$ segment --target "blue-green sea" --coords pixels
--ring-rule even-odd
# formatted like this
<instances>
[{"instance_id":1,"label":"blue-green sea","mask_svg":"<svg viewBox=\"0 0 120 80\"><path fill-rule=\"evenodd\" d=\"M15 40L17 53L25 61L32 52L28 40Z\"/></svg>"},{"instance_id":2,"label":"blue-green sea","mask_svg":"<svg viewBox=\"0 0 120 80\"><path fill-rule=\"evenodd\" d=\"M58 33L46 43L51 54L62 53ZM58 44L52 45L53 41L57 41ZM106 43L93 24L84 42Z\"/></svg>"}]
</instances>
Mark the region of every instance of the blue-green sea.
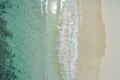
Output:
<instances>
[{"instance_id":1,"label":"blue-green sea","mask_svg":"<svg viewBox=\"0 0 120 80\"><path fill-rule=\"evenodd\" d=\"M64 26L64 24L60 25L62 21L60 21L60 15L64 15L66 8L61 11L62 6L61 5L61 1L59 0L0 0L0 80L74 80L69 78L63 78L68 74L63 71L69 71L62 68L67 69L66 64L62 64L64 65L62 67L60 63L60 58L61 54L58 58L58 54L63 53L57 49L62 45L59 45L63 42L60 42L60 41L62 37L60 37L60 26ZM71 41L67 39L68 43L65 45L72 44L71 46L73 46L74 42L73 40ZM73 21L72 25L70 22L70 25L75 26L77 26L73 24L78 24ZM72 59L70 65L68 63L67 66L73 66L72 61ZM73 47L73 54L75 50L76 52L76 48L74 49ZM69 15L78 15L73 13ZM66 38L70 38L71 34ZM68 51L67 55L71 55ZM68 22L72 20L69 18ZM68 10L68 12L72 11L73 10ZM78 28L72 29L75 30ZM77 37L74 38L77 40ZM69 76L71 76L71 71L70 74ZM68 7L70 6L72 5L68 5ZM77 35L73 35L71 36L75 36ZM72 70L74 69L70 69L70 71ZM67 19L68 18L64 19L67 20ZM75 8L70 8L73 9Z\"/></svg>"}]
</instances>

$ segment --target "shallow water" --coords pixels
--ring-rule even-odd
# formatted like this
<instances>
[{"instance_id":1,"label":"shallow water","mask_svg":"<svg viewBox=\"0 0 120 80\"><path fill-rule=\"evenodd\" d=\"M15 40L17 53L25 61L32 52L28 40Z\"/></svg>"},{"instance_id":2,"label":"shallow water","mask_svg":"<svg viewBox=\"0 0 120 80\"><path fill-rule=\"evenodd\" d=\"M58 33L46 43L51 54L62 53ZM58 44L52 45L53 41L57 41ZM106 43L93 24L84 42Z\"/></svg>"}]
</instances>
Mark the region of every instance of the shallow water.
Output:
<instances>
[{"instance_id":1,"label":"shallow water","mask_svg":"<svg viewBox=\"0 0 120 80\"><path fill-rule=\"evenodd\" d=\"M3 0L1 1L0 2L0 25L1 23L0 30L0 41L1 41L0 45L3 46L3 51L1 47L0 50L1 59L0 60L2 64L0 65L1 73L0 80L63 80L73 80L74 76L74 68L75 61L77 54L77 22L73 21L73 24L71 21L72 19L73 18L73 20L77 20L77 14L75 13L70 14L70 16L66 17L66 19L63 19L63 24L61 23L60 22L60 17L65 17L60 13L64 12L62 13L68 14L61 10L67 9L67 7L66 6L70 6L69 11L74 10L76 10L76 8L72 2L66 1L65 3L69 2L71 4L69 5L68 5L61 7L61 2L58 0L7 0ZM67 55L71 55L71 59L69 64L65 62L64 66L60 64L62 61L61 62L58 56L62 54L61 53L58 48L60 48L62 42L60 42L60 41L62 37L60 37L61 33L61 29L59 29L61 25L62 25L67 28L64 30L70 29L67 30L70 30L67 37L67 41L72 42L71 46L70 48L68 43L67 45L69 46L66 46L72 50L71 54L67 54ZM69 67L66 72L62 69L60 68L62 67L66 68ZM65 20L67 20L67 17L70 22L66 22ZM73 17L71 16L75 14L75 16ZM74 30L71 32L72 28ZM66 75L66 74L70 74L71 75ZM68 24L68 25L64 25L64 24ZM68 26L69 24L72 26ZM5 6L6 8L2 7ZM63 77L66 76L67 78ZM75 53L75 55L72 54ZM3 68L4 70L1 69Z\"/></svg>"}]
</instances>

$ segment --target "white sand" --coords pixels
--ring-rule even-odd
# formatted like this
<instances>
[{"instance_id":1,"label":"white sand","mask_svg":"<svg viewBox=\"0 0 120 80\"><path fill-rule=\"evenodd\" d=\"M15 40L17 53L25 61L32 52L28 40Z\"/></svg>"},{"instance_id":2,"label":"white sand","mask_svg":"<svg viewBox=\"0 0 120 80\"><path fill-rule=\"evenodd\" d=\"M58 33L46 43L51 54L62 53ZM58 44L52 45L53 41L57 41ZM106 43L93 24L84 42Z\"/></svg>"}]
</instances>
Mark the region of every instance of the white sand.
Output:
<instances>
[{"instance_id":1,"label":"white sand","mask_svg":"<svg viewBox=\"0 0 120 80\"><path fill-rule=\"evenodd\" d=\"M119 11L120 5L120 0L102 0L103 8L102 7L103 11L103 17L106 27L106 35L107 35L106 39L107 37L106 42L106 52L103 58L100 68L100 80L120 80L120 9Z\"/></svg>"},{"instance_id":2,"label":"white sand","mask_svg":"<svg viewBox=\"0 0 120 80\"><path fill-rule=\"evenodd\" d=\"M79 6L79 9L78 9L80 12L80 5L81 1L83 1L81 9L82 11L83 23L80 27L79 30L79 55L76 66L76 75L75 80L99 80L99 66L102 58L105 52L105 42L106 38L105 27L102 21L101 12L101 4L100 0L78 0L78 2L77 2Z\"/></svg>"}]
</instances>

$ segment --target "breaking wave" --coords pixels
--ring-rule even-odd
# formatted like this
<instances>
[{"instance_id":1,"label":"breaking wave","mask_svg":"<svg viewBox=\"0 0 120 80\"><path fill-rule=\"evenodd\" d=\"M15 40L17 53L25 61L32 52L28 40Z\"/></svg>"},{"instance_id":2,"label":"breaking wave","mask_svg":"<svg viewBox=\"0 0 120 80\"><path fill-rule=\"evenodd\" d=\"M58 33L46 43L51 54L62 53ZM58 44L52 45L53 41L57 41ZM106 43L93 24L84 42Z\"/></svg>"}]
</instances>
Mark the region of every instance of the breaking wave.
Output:
<instances>
[{"instance_id":1,"label":"breaking wave","mask_svg":"<svg viewBox=\"0 0 120 80\"><path fill-rule=\"evenodd\" d=\"M59 24L60 22L59 29L59 46L58 51L59 51L58 55L59 61L61 65L61 70L62 70L61 72L64 80L74 80L75 68L76 61L78 54L78 21L79 23L78 14L76 2L75 0L61 0L60 14L59 19L60 19L59 22L60 20Z\"/></svg>"}]
</instances>

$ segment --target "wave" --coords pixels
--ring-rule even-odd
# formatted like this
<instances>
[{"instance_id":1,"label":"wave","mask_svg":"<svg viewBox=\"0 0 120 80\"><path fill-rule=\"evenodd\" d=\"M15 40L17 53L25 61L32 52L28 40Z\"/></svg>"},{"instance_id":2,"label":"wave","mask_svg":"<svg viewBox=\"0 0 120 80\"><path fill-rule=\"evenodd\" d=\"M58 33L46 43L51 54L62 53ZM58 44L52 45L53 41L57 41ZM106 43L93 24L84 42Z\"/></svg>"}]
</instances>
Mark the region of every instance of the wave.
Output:
<instances>
[{"instance_id":1,"label":"wave","mask_svg":"<svg viewBox=\"0 0 120 80\"><path fill-rule=\"evenodd\" d=\"M59 20L60 25L59 26L59 46L58 51L59 51L58 55L59 61L61 65L61 70L62 70L61 72L64 80L74 80L75 67L76 61L78 54L78 21L79 23L78 14L76 2L75 0L62 0L61 2L61 6Z\"/></svg>"}]
</instances>

